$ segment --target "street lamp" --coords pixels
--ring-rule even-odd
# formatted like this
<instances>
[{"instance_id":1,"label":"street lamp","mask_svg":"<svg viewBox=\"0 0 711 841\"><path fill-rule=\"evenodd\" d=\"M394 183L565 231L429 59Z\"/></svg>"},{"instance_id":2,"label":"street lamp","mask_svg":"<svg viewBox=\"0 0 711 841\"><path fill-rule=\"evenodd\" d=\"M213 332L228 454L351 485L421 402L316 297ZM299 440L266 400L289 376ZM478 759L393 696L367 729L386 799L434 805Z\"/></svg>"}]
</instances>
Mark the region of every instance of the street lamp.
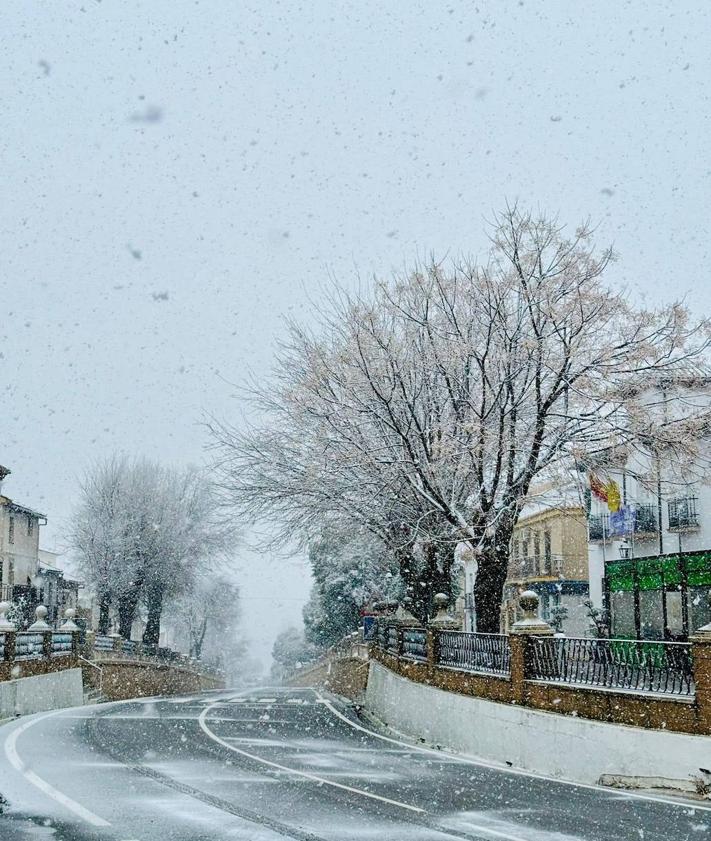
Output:
<instances>
[{"instance_id":1,"label":"street lamp","mask_svg":"<svg viewBox=\"0 0 711 841\"><path fill-rule=\"evenodd\" d=\"M629 560L631 553L631 547L629 543L624 539L619 546L619 552L621 560Z\"/></svg>"}]
</instances>

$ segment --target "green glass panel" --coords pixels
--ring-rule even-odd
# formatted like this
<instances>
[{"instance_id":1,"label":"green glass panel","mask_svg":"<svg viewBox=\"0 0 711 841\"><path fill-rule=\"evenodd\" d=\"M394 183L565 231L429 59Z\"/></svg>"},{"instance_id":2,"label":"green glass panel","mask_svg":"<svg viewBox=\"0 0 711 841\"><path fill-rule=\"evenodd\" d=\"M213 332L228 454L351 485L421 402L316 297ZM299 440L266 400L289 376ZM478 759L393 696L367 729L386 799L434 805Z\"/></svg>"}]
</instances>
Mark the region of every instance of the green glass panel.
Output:
<instances>
[{"instance_id":1,"label":"green glass panel","mask_svg":"<svg viewBox=\"0 0 711 841\"><path fill-rule=\"evenodd\" d=\"M614 577L608 579L610 590L613 592L619 592L632 591L634 588L634 580L631 574L626 575L621 575Z\"/></svg>"},{"instance_id":2,"label":"green glass panel","mask_svg":"<svg viewBox=\"0 0 711 841\"><path fill-rule=\"evenodd\" d=\"M686 562L688 581L690 586L698 586L711 585L711 553L697 553L699 554L687 557Z\"/></svg>"},{"instance_id":3,"label":"green glass panel","mask_svg":"<svg viewBox=\"0 0 711 841\"><path fill-rule=\"evenodd\" d=\"M656 590L661 590L663 587L664 580L661 573L652 573L654 574L640 575L638 578L639 588L641 591Z\"/></svg>"},{"instance_id":4,"label":"green glass panel","mask_svg":"<svg viewBox=\"0 0 711 841\"><path fill-rule=\"evenodd\" d=\"M682 574L679 566L679 562L677 558L665 558L661 563L664 581L667 585L679 585L682 581Z\"/></svg>"}]
</instances>

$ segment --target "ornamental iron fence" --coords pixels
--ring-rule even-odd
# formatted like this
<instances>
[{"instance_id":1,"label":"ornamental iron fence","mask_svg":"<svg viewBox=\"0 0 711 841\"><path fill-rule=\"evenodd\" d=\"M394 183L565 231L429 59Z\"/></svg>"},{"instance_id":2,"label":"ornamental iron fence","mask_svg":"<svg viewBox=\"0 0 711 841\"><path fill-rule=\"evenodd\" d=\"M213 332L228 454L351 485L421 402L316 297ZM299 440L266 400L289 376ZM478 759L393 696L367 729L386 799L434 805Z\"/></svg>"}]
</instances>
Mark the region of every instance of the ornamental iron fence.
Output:
<instances>
[{"instance_id":1,"label":"ornamental iron fence","mask_svg":"<svg viewBox=\"0 0 711 841\"><path fill-rule=\"evenodd\" d=\"M72 639L72 633L60 632L52 632L51 650L52 656L57 656L71 654L73 646Z\"/></svg>"},{"instance_id":2,"label":"ornamental iron fence","mask_svg":"<svg viewBox=\"0 0 711 841\"><path fill-rule=\"evenodd\" d=\"M691 651L691 644L685 643L653 642L617 639L531 637L529 678L550 682L585 685L620 690L633 690L683 696L693 696L694 688Z\"/></svg>"},{"instance_id":3,"label":"ornamental iron fence","mask_svg":"<svg viewBox=\"0 0 711 841\"><path fill-rule=\"evenodd\" d=\"M437 656L437 664L464 671L480 672L504 676L510 674L510 651L508 637L502 634L489 634L452 631L440 631L438 635Z\"/></svg>"},{"instance_id":4,"label":"ornamental iron fence","mask_svg":"<svg viewBox=\"0 0 711 841\"><path fill-rule=\"evenodd\" d=\"M44 637L42 633L24 632L18 632L15 638L15 649L14 660L25 659L43 656Z\"/></svg>"},{"instance_id":5,"label":"ornamental iron fence","mask_svg":"<svg viewBox=\"0 0 711 841\"><path fill-rule=\"evenodd\" d=\"M625 691L634 691L693 698L695 692L691 644L622 639L567 638L529 636L524 677L531 680ZM434 664L463 672L509 677L511 673L511 653L508 636L503 634L487 634L436 629L434 633ZM379 649L403 659L423 663L428 663L428 633L424 628L401 627L379 621L374 642Z\"/></svg>"},{"instance_id":6,"label":"ornamental iron fence","mask_svg":"<svg viewBox=\"0 0 711 841\"><path fill-rule=\"evenodd\" d=\"M402 657L420 662L427 662L427 638L426 631L421 628L405 628L403 630Z\"/></svg>"}]
</instances>

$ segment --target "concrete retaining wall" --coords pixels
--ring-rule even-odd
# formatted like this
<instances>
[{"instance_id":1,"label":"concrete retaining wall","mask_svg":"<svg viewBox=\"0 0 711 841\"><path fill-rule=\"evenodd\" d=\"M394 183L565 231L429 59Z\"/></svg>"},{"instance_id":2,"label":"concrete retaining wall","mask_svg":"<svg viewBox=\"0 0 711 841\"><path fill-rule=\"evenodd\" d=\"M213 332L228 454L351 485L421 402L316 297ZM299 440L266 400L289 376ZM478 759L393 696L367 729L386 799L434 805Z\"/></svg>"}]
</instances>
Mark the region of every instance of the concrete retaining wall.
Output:
<instances>
[{"instance_id":1,"label":"concrete retaining wall","mask_svg":"<svg viewBox=\"0 0 711 841\"><path fill-rule=\"evenodd\" d=\"M61 708L82 705L83 699L82 670L77 668L35 676L0 682L0 719Z\"/></svg>"},{"instance_id":2,"label":"concrete retaining wall","mask_svg":"<svg viewBox=\"0 0 711 841\"><path fill-rule=\"evenodd\" d=\"M408 736L483 759L576 782L596 784L603 774L630 777L656 777L679 780L702 777L699 768L709 768L711 764L711 737L690 735L596 722L572 716L558 715L490 701L433 688L401 677L375 661L371 661L365 699L365 708L388 726Z\"/></svg>"}]
</instances>

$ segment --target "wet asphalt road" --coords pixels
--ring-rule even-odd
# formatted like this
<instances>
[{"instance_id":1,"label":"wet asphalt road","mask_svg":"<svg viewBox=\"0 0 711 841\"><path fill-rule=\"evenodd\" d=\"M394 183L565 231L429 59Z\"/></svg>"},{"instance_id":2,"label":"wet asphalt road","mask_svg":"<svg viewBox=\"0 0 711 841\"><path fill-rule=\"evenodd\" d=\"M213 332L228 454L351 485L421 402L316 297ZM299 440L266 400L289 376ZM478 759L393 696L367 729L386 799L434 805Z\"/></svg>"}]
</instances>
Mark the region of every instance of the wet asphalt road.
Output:
<instances>
[{"instance_id":1,"label":"wet asphalt road","mask_svg":"<svg viewBox=\"0 0 711 841\"><path fill-rule=\"evenodd\" d=\"M711 806L641 798L591 787L574 786L483 765L385 738L369 729L345 703L308 689L262 689L243 694L225 693L81 708L19 719L0 728L0 792L5 800L0 817L0 841L48 838L57 841L275 841L286 838L307 841L427 841L502 841L711 841Z\"/></svg>"}]
</instances>

